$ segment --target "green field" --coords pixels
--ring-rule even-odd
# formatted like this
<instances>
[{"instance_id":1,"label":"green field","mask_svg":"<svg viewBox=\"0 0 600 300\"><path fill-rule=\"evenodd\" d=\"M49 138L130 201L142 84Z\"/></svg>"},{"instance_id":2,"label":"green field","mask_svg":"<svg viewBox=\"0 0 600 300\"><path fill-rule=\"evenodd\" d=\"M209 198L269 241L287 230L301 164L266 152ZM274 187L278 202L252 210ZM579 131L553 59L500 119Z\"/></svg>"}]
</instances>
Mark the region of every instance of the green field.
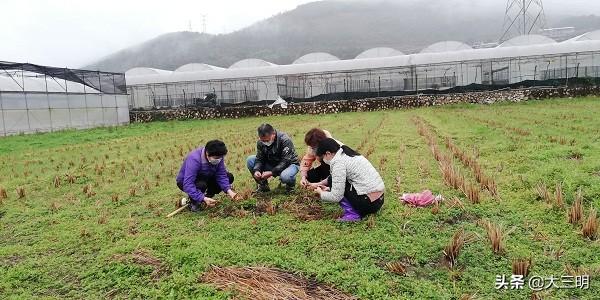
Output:
<instances>
[{"instance_id":1,"label":"green field","mask_svg":"<svg viewBox=\"0 0 600 300\"><path fill-rule=\"evenodd\" d=\"M198 280L210 266L266 266L279 268L321 281L362 299L457 299L471 295L475 299L530 299L532 292L527 286L522 290L495 290L496 274L510 277L513 259L533 259L529 276L591 275L589 290L552 288L537 293L541 299L597 299L600 285L600 244L583 236L582 229L591 207L600 208L600 98L535 101L515 104L459 105L394 111L200 121L161 122L120 127L0 138L0 188L6 191L8 198L0 200L0 298L87 298L203 298L226 299L234 295ZM254 184L244 165L246 156L255 152L255 128L264 121L293 136L297 151L304 154L303 136L312 126L327 129L338 139L365 154L382 175L386 183L386 202L379 215L357 224L339 224L334 220L341 210L334 204L319 204L300 191L288 197L271 181L272 193L235 204L221 195L220 207L195 214L185 212L170 219L164 218L183 195L175 185L175 178L185 153L217 137L228 144L227 167L237 177L234 186L238 191L248 191ZM447 185L429 144L432 140L441 155L453 157L447 143L477 162L484 174L497 185L497 197L476 182L475 169L455 158L450 164L481 197L479 204L468 199L462 191ZM444 195L445 201L437 208L411 208L400 203L399 196L406 192L418 192L426 188ZM468 240L451 269L442 252L455 233L463 229ZM483 225L486 220L503 228L503 251L494 254ZM568 224L567 213L580 187L583 195L583 218L577 225ZM399 261L406 269L405 275L392 273L385 265ZM549 199L540 199L535 188L544 184L549 191ZM556 202L556 185L561 183L564 206ZM152 258L147 265L135 259L136 253ZM264 206L277 208L265 214ZM25 195L19 199L17 189Z\"/></svg>"}]
</instances>

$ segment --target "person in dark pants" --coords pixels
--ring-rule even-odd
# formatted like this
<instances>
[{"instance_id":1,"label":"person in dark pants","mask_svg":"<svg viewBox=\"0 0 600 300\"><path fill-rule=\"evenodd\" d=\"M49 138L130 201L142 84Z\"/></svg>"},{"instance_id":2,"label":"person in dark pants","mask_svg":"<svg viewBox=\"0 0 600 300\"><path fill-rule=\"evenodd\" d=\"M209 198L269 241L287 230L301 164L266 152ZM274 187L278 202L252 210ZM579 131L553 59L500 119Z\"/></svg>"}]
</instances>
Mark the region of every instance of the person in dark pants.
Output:
<instances>
[{"instance_id":1,"label":"person in dark pants","mask_svg":"<svg viewBox=\"0 0 600 300\"><path fill-rule=\"evenodd\" d=\"M220 192L225 192L234 200L237 194L232 190L231 185L234 180L233 174L229 173L225 166L224 158L228 151L225 144L221 141L217 140L213 140L208 142L205 146L197 149L189 153L185 159L177 176L176 181L178 188L189 196L190 204L190 210L194 211L198 211L204 202L209 208L215 206L217 201L212 198Z\"/></svg>"},{"instance_id":2,"label":"person in dark pants","mask_svg":"<svg viewBox=\"0 0 600 300\"><path fill-rule=\"evenodd\" d=\"M380 210L384 202L385 185L380 175L368 160L352 149L347 146L341 146L333 139L329 138L320 142L317 149L316 154L321 157L323 162L331 166L331 178L326 179L319 183L311 183L309 186L315 190L323 201L332 202L338 202L344 211L344 216L337 220L347 222L352 222L359 221L367 215L375 213Z\"/></svg>"},{"instance_id":3,"label":"person in dark pants","mask_svg":"<svg viewBox=\"0 0 600 300\"><path fill-rule=\"evenodd\" d=\"M307 146L307 150L302 159L300 166L301 180L300 182L302 187L308 188L310 183L315 183L320 182L330 176L330 166L319 161L316 155L316 150L319 142L327 138L333 138L330 132L326 130L318 128L313 128L306 133L304 140ZM344 144L336 140L340 145Z\"/></svg>"}]
</instances>

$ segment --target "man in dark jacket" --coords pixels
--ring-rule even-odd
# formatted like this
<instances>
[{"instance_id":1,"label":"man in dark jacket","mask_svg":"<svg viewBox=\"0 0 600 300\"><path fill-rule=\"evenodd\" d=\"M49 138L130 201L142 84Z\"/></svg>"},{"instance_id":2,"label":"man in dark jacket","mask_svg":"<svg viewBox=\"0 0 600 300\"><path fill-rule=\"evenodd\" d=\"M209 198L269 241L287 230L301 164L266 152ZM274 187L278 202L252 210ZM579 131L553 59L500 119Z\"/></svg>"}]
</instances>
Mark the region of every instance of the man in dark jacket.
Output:
<instances>
[{"instance_id":1,"label":"man in dark jacket","mask_svg":"<svg viewBox=\"0 0 600 300\"><path fill-rule=\"evenodd\" d=\"M262 192L269 192L268 179L271 177L280 177L281 183L286 185L286 192L290 192L294 189L295 183L295 177L299 170L299 160L292 141L290 137L285 133L276 131L270 124L262 124L258 129L257 154L247 157L247 167L258 185L257 191Z\"/></svg>"},{"instance_id":2,"label":"man in dark jacket","mask_svg":"<svg viewBox=\"0 0 600 300\"><path fill-rule=\"evenodd\" d=\"M234 200L237 194L232 190L231 185L234 180L234 176L228 172L225 166L224 157L228 152L225 144L221 141L217 140L213 140L208 142L205 146L197 149L189 153L185 159L177 176L176 181L178 188L184 192L189 196L191 211L198 211L200 208L200 204L204 202L209 207L214 206L217 202L212 197L222 191L226 193Z\"/></svg>"}]
</instances>

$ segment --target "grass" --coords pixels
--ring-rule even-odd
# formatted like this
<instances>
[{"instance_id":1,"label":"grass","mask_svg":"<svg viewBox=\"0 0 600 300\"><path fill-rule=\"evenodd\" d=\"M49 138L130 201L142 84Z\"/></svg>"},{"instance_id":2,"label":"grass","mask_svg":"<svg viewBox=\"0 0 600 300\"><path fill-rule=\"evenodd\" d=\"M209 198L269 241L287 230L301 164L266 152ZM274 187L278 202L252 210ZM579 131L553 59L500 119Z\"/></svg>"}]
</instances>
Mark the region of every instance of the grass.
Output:
<instances>
[{"instance_id":1,"label":"grass","mask_svg":"<svg viewBox=\"0 0 600 300\"><path fill-rule=\"evenodd\" d=\"M546 299L593 299L600 288L600 247L596 211L600 204L600 129L598 98L535 101L515 104L473 105L468 104L394 111L313 116L285 116L228 120L160 122L122 127L8 137L0 140L0 295L4 298L181 298L226 299L235 294L201 280L214 267L228 268L269 267L297 274L362 299L531 299L533 293L529 289L498 291L494 289L495 275L511 276L514 267L520 273L547 277L571 274L592 274L590 289L553 289L534 295ZM378 215L358 224L338 224L334 220L341 210L335 205L321 203L302 191L287 197L271 182L273 192L265 196L251 195L252 180L244 165L246 156L255 152L255 127L266 121L291 135L299 152L304 153L303 134L313 126L328 129L338 139L364 153L381 172L387 187L385 206ZM221 195L219 207L196 214L186 212L169 219L164 218L183 195L173 181L185 153L215 137L224 140L231 151L226 159L229 170L236 176L235 188L244 194L236 204ZM402 206L399 195L426 189L442 194L446 200L429 210ZM510 234L501 233L501 251L493 252L483 220L509 228ZM444 252L451 254L452 268L445 263Z\"/></svg>"}]
</instances>

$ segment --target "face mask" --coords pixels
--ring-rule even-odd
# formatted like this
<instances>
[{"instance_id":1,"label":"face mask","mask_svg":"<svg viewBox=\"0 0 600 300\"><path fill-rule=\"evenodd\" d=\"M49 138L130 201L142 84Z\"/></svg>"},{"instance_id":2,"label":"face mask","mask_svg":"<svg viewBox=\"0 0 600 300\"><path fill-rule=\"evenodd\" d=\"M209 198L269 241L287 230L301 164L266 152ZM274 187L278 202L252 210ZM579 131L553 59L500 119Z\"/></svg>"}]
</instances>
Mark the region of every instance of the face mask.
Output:
<instances>
[{"instance_id":1,"label":"face mask","mask_svg":"<svg viewBox=\"0 0 600 300\"><path fill-rule=\"evenodd\" d=\"M327 159L324 155L322 160L325 164L329 165L331 161L330 159Z\"/></svg>"},{"instance_id":2,"label":"face mask","mask_svg":"<svg viewBox=\"0 0 600 300\"><path fill-rule=\"evenodd\" d=\"M209 158L208 160L210 164L214 165L218 165L222 160L222 158L220 159L211 159Z\"/></svg>"},{"instance_id":3,"label":"face mask","mask_svg":"<svg viewBox=\"0 0 600 300\"><path fill-rule=\"evenodd\" d=\"M273 143L273 141L266 142L262 141L261 142L262 144L268 147L272 145Z\"/></svg>"}]
</instances>

